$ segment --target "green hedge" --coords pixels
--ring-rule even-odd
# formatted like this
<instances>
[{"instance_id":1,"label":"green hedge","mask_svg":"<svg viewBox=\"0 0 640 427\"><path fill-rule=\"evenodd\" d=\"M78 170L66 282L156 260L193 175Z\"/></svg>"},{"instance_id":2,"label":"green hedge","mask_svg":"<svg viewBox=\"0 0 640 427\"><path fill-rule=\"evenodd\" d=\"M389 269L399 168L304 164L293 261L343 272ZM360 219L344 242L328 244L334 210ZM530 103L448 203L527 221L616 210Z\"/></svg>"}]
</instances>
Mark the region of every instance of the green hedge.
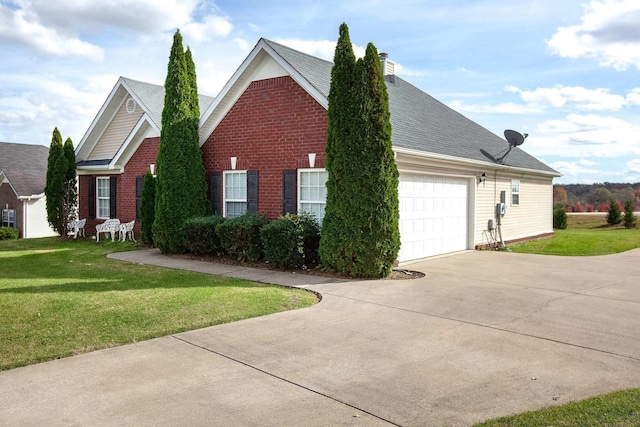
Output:
<instances>
[{"instance_id":1,"label":"green hedge","mask_svg":"<svg viewBox=\"0 0 640 427\"><path fill-rule=\"evenodd\" d=\"M247 213L242 216L224 221L216 227L216 233L219 237L222 248L230 255L235 257L240 261L256 261L262 258L263 254L263 248L260 236L260 231L269 222L267 218L261 215Z\"/></svg>"},{"instance_id":2,"label":"green hedge","mask_svg":"<svg viewBox=\"0 0 640 427\"><path fill-rule=\"evenodd\" d=\"M264 248L265 259L274 267L283 269L292 268L307 267L318 263L318 249L320 238L320 228L316 218L308 214L296 215L288 214L264 226L261 232L261 237Z\"/></svg>"},{"instance_id":3,"label":"green hedge","mask_svg":"<svg viewBox=\"0 0 640 427\"><path fill-rule=\"evenodd\" d=\"M221 216L213 215L211 216L193 218L186 221L184 227L184 232L188 251L195 254L210 254L219 255L224 252L220 240L216 231L216 227L227 220Z\"/></svg>"},{"instance_id":4,"label":"green hedge","mask_svg":"<svg viewBox=\"0 0 640 427\"><path fill-rule=\"evenodd\" d=\"M13 240L18 239L19 235L19 233L17 229L11 227L7 227L3 226L4 227L0 227L0 240Z\"/></svg>"}]
</instances>

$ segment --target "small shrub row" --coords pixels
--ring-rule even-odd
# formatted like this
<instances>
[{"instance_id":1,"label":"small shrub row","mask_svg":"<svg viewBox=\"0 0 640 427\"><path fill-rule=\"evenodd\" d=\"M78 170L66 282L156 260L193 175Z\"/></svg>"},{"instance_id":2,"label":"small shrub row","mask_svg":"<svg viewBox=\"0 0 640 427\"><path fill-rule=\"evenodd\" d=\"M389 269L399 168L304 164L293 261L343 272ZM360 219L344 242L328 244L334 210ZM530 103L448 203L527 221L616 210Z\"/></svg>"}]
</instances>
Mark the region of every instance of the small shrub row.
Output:
<instances>
[{"instance_id":1,"label":"small shrub row","mask_svg":"<svg viewBox=\"0 0 640 427\"><path fill-rule=\"evenodd\" d=\"M3 226L1 227L0 228L0 240L13 240L18 239L19 235L19 233L17 229L10 227Z\"/></svg>"},{"instance_id":2,"label":"small shrub row","mask_svg":"<svg viewBox=\"0 0 640 427\"><path fill-rule=\"evenodd\" d=\"M273 267L285 269L318 264L318 249L320 237L320 227L314 216L308 214L296 215L288 214L275 221L269 221L265 216L247 213L237 218L227 219L220 216L209 216L190 219L185 223L184 230L188 251L195 254L228 255L233 257L240 261L258 261L264 257Z\"/></svg>"}]
</instances>

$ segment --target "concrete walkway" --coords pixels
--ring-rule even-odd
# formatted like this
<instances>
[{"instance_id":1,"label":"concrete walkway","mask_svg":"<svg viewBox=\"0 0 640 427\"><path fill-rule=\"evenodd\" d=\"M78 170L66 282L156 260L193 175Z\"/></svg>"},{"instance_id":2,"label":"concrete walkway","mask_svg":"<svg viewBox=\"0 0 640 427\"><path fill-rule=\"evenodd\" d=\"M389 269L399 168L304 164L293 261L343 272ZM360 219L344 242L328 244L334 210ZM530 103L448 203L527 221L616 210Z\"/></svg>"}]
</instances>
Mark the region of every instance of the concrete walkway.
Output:
<instances>
[{"instance_id":1,"label":"concrete walkway","mask_svg":"<svg viewBox=\"0 0 640 427\"><path fill-rule=\"evenodd\" d=\"M115 253L112 258L303 287L321 293L324 299L314 307L256 318L26 367L0 373L0 425L107 425L326 426L343 425L464 426L489 418L572 401L615 390L640 386L640 249L621 254L589 258L540 256L493 252L471 252L420 262L406 267L426 273L424 279L339 282L311 276L255 270L167 258L154 251Z\"/></svg>"}]
</instances>

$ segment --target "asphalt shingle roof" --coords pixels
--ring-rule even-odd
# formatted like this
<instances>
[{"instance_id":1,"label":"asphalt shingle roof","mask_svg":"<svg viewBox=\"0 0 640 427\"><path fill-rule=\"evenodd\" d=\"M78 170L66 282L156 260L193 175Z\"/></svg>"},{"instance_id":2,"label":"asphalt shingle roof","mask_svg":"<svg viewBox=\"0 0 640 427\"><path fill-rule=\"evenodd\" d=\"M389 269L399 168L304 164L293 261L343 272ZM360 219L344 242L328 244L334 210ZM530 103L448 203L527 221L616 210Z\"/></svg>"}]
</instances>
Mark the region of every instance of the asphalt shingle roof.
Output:
<instances>
[{"instance_id":1,"label":"asphalt shingle roof","mask_svg":"<svg viewBox=\"0 0 640 427\"><path fill-rule=\"evenodd\" d=\"M162 112L164 105L164 101L165 91L163 86L139 81L128 78L122 77L123 80L140 100L150 117L159 128L161 127ZM199 107L202 114L209 106L215 98L203 95L199 95Z\"/></svg>"},{"instance_id":2,"label":"asphalt shingle roof","mask_svg":"<svg viewBox=\"0 0 640 427\"><path fill-rule=\"evenodd\" d=\"M46 183L46 176L49 148L42 145L35 145L0 142L0 168L20 197L43 194Z\"/></svg>"},{"instance_id":3,"label":"asphalt shingle roof","mask_svg":"<svg viewBox=\"0 0 640 427\"><path fill-rule=\"evenodd\" d=\"M509 147L508 142L437 100L398 76L386 76L392 127L392 144L396 147L494 164L498 163L496 159L504 155ZM283 59L296 70L314 87L327 97L329 92L332 63L287 47L269 40L262 39ZM560 174L556 171L518 147L514 147L503 163L509 166Z\"/></svg>"}]
</instances>

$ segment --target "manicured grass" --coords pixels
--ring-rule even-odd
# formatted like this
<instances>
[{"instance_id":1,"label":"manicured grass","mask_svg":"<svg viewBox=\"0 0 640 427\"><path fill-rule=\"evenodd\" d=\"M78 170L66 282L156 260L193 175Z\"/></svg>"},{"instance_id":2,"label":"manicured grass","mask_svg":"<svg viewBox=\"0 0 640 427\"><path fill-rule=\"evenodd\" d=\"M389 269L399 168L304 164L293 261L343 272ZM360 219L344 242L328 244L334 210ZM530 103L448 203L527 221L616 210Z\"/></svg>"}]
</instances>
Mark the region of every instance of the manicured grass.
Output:
<instances>
[{"instance_id":1,"label":"manicured grass","mask_svg":"<svg viewBox=\"0 0 640 427\"><path fill-rule=\"evenodd\" d=\"M622 226L609 226L606 222L606 217L602 215L569 215L567 230L555 230L555 236L551 238L517 244L508 246L513 252L568 256L583 256L604 255L622 252L640 247L640 229L626 229Z\"/></svg>"},{"instance_id":2,"label":"manicured grass","mask_svg":"<svg viewBox=\"0 0 640 427\"><path fill-rule=\"evenodd\" d=\"M311 306L317 302L316 296L308 291L259 284L243 280L167 269L107 259L106 253L138 248L128 243L77 241L62 242L55 239L26 239L13 241L0 241L0 370L7 369L94 350L272 313Z\"/></svg>"},{"instance_id":3,"label":"manicured grass","mask_svg":"<svg viewBox=\"0 0 640 427\"><path fill-rule=\"evenodd\" d=\"M574 402L559 406L545 408L537 411L528 412L518 415L490 420L477 424L473 427L533 427L538 426L545 427L549 426L558 427L580 426L599 427L613 426L620 427L636 427L640 425L640 388L615 392L578 402Z\"/></svg>"}]
</instances>

